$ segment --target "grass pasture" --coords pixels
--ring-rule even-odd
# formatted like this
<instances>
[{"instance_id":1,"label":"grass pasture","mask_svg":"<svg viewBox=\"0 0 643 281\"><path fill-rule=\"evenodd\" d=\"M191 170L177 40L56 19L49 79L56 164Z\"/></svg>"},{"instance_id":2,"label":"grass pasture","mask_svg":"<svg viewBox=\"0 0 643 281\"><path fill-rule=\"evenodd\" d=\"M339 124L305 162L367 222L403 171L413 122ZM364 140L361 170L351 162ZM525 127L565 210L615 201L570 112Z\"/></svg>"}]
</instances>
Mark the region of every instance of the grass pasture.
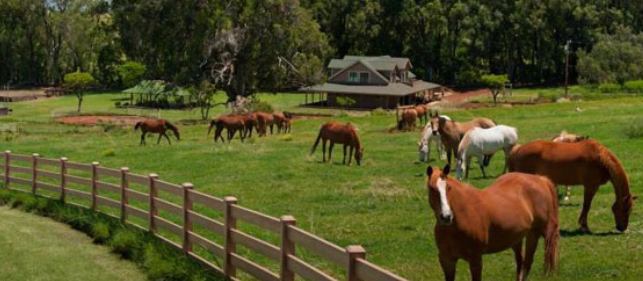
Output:
<instances>
[{"instance_id":1,"label":"grass pasture","mask_svg":"<svg viewBox=\"0 0 643 281\"><path fill-rule=\"evenodd\" d=\"M0 133L1 149L23 154L37 152L44 157L57 158L63 156L81 162L99 161L103 166L114 167L128 166L135 174L158 173L162 179L177 183L191 181L196 189L220 197L231 195L238 198L240 204L276 217L287 214L295 216L300 226L341 246L358 244L366 247L368 259L411 280L442 280L432 232L435 221L428 205L423 175L427 164L417 162L417 142L421 132L394 133L388 132L395 122L394 115L342 114L332 118L295 120L291 137L271 136L223 144L212 142L212 135L206 137L207 125L201 124L180 126L182 141L169 146L164 142L157 146L155 136L148 139L148 146L139 147L139 133L132 129L109 126L79 126L58 124L51 118L75 110L76 98L68 97L11 104L13 111L12 115L0 118L0 124L17 125L18 133ZM456 120L465 120L474 116L484 116L519 129L520 143L541 138L550 138L562 130L590 136L606 145L621 159L629 175L633 194L643 194L643 138L627 138L627 126L642 115L643 97L619 97L609 99L566 103L451 111L444 112ZM574 186L570 204L561 206L561 255L559 274L546 280L641 280L643 273L643 214L636 203L630 221L629 231L623 234L616 233L610 207L614 199L611 183L599 189L589 216L589 222L595 234L587 235L578 233L576 221L582 204L582 188ZM365 152L362 167L341 165L342 146L335 146L332 164L321 162L321 145L313 156L308 155L320 124L331 119L354 123L359 128ZM511 250L498 254L485 256L483 274L485 280L512 280L514 276L514 259ZM118 94L98 94L85 96L83 113L158 114L154 111L116 109L113 103L128 96ZM303 98L291 95L260 95L261 99L269 102L280 110L333 113L338 111L294 108ZM199 118L196 111L161 111L160 116L174 121ZM469 183L480 188L489 185L494 178L482 179L478 167L472 167ZM531 280L545 280L542 276L543 243L537 252ZM502 170L504 156L498 154L492 161L488 174L496 178ZM458 267L458 280L469 280L467 264L461 260ZM513 90L517 96L538 95L534 90ZM434 161L429 164L443 166L445 161ZM215 115L225 110L220 106L213 111Z\"/></svg>"}]
</instances>

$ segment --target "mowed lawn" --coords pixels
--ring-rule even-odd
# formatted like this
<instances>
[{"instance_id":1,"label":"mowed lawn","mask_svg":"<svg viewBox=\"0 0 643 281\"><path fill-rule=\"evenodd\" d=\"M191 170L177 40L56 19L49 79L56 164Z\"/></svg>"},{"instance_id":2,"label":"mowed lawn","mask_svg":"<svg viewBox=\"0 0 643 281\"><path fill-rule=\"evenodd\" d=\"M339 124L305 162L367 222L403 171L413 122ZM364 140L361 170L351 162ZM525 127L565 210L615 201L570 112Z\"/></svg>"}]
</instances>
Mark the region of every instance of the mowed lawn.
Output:
<instances>
[{"instance_id":1,"label":"mowed lawn","mask_svg":"<svg viewBox=\"0 0 643 281\"><path fill-rule=\"evenodd\" d=\"M433 236L434 217L428 205L424 173L427 164L417 162L417 142L421 132L392 133L388 130L395 124L395 115L341 114L333 118L297 120L293 123L292 138L283 138L277 135L241 142L235 139L231 144L213 143L212 135L206 136L207 124L181 126L182 140L169 146L164 142L157 147L155 137L148 139L148 146L138 146L140 133L131 128L91 127L58 124L52 118L74 109L77 101L73 96L55 99L12 104L13 116L0 117L0 122L15 124L20 128L17 135L2 134L0 149L23 153L37 152L46 157L56 158L64 156L80 162L98 161L105 166L116 168L127 165L135 174L158 173L162 179L178 183L192 181L196 189L220 197L231 195L238 198L240 204L273 216L294 215L300 226L341 246L363 245L368 252L368 259L411 280L441 280L443 276L437 258L437 251ZM630 178L634 195L643 194L643 139L628 139L625 134L626 126L642 116L643 98L625 97L604 100L476 110L453 110L444 112L456 120L464 121L475 116L484 116L519 129L520 143L543 138L548 139L563 130L590 136L608 146L622 161ZM600 190L594 201L588 221L595 234L585 235L577 233L577 220L582 202L582 188L574 186L570 204L562 206L560 211L562 236L559 274L547 280L639 280L643 274L643 212L635 202L628 232L621 234L616 232L611 207L614 200L612 185L607 183ZM341 166L341 146L335 147L333 164L321 163L321 145L312 157L308 155L321 123L331 120L354 123L359 129L365 149L365 157L361 166ZM483 273L486 280L514 280L514 253L507 251L499 254L485 256ZM128 110L114 108L114 101L127 96L115 94L87 95L83 112L112 112L127 114ZM332 113L336 111L293 108L304 98L292 95L260 95L260 99L271 103L280 110ZM174 121L199 118L196 111L161 111L159 115ZM493 178L483 179L475 164L471 171L469 183L480 188L493 183ZM539 246L531 280L542 280L543 248ZM496 178L502 171L504 159L500 152L492 161L488 174ZM467 264L461 260L458 269L458 280L469 280ZM153 111L129 110L129 114L157 114ZM430 165L444 166L444 161L434 161ZM226 110L219 106L214 114Z\"/></svg>"},{"instance_id":2,"label":"mowed lawn","mask_svg":"<svg viewBox=\"0 0 643 281\"><path fill-rule=\"evenodd\" d=\"M118 256L109 252L109 247L93 245L91 239L84 234L72 229L67 225L53 221L53 220L6 207L0 207L0 254L0 274L2 280L50 280L91 280L95 281L122 280L147 280L146 275L138 269L133 263L123 260Z\"/></svg>"}]
</instances>

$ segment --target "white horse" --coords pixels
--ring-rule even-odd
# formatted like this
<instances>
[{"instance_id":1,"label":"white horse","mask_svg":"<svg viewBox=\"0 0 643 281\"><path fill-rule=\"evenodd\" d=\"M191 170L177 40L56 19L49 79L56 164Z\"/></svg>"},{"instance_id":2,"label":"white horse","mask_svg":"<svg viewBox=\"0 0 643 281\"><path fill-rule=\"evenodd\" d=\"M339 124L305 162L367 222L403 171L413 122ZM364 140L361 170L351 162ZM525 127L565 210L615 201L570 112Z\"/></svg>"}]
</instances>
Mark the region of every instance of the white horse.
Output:
<instances>
[{"instance_id":1,"label":"white horse","mask_svg":"<svg viewBox=\"0 0 643 281\"><path fill-rule=\"evenodd\" d=\"M467 132L460 143L458 150L459 159L456 159L457 173L458 178L462 180L462 173L465 172L465 178L469 177L468 176L471 159L474 156L476 156L484 177L486 177L484 167L488 166L492 155L499 150L503 150L507 159L513 147L517 142L518 136L516 128L503 125L498 125L493 127L485 129L477 127ZM503 173L506 173L506 161Z\"/></svg>"},{"instance_id":2,"label":"white horse","mask_svg":"<svg viewBox=\"0 0 643 281\"><path fill-rule=\"evenodd\" d=\"M419 160L421 162L425 162L430 160L430 146L432 141L437 142L437 146L438 156L439 159L446 159L446 150L442 144L441 139L439 134L433 134L432 126L432 122L428 122L425 126L423 130L421 138L418 142ZM443 115L439 116L449 121L451 121L450 117Z\"/></svg>"}]
</instances>

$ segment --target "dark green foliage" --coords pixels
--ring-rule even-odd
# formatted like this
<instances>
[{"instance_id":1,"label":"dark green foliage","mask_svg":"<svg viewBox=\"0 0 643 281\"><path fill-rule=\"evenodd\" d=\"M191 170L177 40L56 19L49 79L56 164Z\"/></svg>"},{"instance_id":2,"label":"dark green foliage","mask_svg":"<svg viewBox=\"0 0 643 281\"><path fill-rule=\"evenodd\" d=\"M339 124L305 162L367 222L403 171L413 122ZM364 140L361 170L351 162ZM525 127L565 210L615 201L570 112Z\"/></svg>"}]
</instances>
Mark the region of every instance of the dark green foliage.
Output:
<instances>
[{"instance_id":1,"label":"dark green foliage","mask_svg":"<svg viewBox=\"0 0 643 281\"><path fill-rule=\"evenodd\" d=\"M91 236L96 243L103 243L107 241L109 239L110 235L110 227L107 223L99 221L99 222L94 223L91 230Z\"/></svg>"},{"instance_id":2,"label":"dark green foliage","mask_svg":"<svg viewBox=\"0 0 643 281\"><path fill-rule=\"evenodd\" d=\"M139 83L142 79L146 71L146 67L142 64L137 62L129 61L117 67L118 76L120 77L122 85L128 88L133 87Z\"/></svg>"},{"instance_id":3,"label":"dark green foliage","mask_svg":"<svg viewBox=\"0 0 643 281\"><path fill-rule=\"evenodd\" d=\"M250 112L266 112L270 113L274 112L274 108L273 107L270 103L262 101L257 100L253 100L250 104Z\"/></svg>"},{"instance_id":4,"label":"dark green foliage","mask_svg":"<svg viewBox=\"0 0 643 281\"><path fill-rule=\"evenodd\" d=\"M628 81L624 83L623 88L625 92L630 93L639 94L643 93L643 80L636 80L634 81Z\"/></svg>"},{"instance_id":5,"label":"dark green foliage","mask_svg":"<svg viewBox=\"0 0 643 281\"><path fill-rule=\"evenodd\" d=\"M136 253L141 252L141 241L142 237L134 232L124 228L116 230L112 238L108 243L114 253L116 253L122 256L127 259L132 259Z\"/></svg>"},{"instance_id":6,"label":"dark green foliage","mask_svg":"<svg viewBox=\"0 0 643 281\"><path fill-rule=\"evenodd\" d=\"M626 81L643 79L643 34L634 34L629 28L619 27L614 34L601 34L598 38L598 42L593 47L590 52L580 52L577 68L580 76L580 81L586 83L615 83L622 84Z\"/></svg>"},{"instance_id":7,"label":"dark green foliage","mask_svg":"<svg viewBox=\"0 0 643 281\"><path fill-rule=\"evenodd\" d=\"M598 91L602 93L611 94L621 92L621 86L617 84L611 83L605 83L600 85L599 84Z\"/></svg>"}]
</instances>

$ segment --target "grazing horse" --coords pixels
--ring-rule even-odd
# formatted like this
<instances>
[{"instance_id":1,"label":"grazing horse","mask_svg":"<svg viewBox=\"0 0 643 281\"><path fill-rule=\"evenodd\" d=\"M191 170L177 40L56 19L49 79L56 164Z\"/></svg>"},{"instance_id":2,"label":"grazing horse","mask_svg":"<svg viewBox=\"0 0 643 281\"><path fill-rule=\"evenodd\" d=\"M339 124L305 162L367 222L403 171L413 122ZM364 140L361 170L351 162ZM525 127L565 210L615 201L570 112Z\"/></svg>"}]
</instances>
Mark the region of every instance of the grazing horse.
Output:
<instances>
[{"instance_id":1,"label":"grazing horse","mask_svg":"<svg viewBox=\"0 0 643 281\"><path fill-rule=\"evenodd\" d=\"M570 134L563 130L560 134L553 138L552 139L553 142L563 142L570 143L577 142L582 140L589 139L589 136L581 136L573 134ZM570 186L566 184L565 189L564 198L564 202L569 202L570 198Z\"/></svg>"},{"instance_id":2,"label":"grazing horse","mask_svg":"<svg viewBox=\"0 0 643 281\"><path fill-rule=\"evenodd\" d=\"M489 165L489 161L494 153L500 150L504 150L506 160L509 156L514 145L517 143L518 137L517 129L513 127L502 125L498 125L493 127L485 129L477 127L466 133L459 145L458 152L458 156L456 159L457 179L463 179L462 174L464 170L464 178L468 178L469 170L472 157L476 156L484 178L486 178L484 167ZM503 170L503 175L506 171L507 167L505 160L505 166Z\"/></svg>"},{"instance_id":3,"label":"grazing horse","mask_svg":"<svg viewBox=\"0 0 643 281\"><path fill-rule=\"evenodd\" d=\"M247 114L243 115L239 115L238 117L242 119L244 123L245 127L245 129L242 133L244 134L244 138L247 137L252 137L252 130L257 127L257 117L253 114Z\"/></svg>"},{"instance_id":4,"label":"grazing horse","mask_svg":"<svg viewBox=\"0 0 643 281\"><path fill-rule=\"evenodd\" d=\"M212 129L212 128L216 126L216 129L214 137L214 142L216 142L219 137L224 143L225 141L221 134L224 129L226 129L228 133L228 143L232 140L237 131L239 131L241 140L243 142L245 138L244 132L246 127L242 117L240 116L227 116L223 115L225 116L220 116L211 120L210 125L208 129L208 136Z\"/></svg>"},{"instance_id":5,"label":"grazing horse","mask_svg":"<svg viewBox=\"0 0 643 281\"><path fill-rule=\"evenodd\" d=\"M252 113L257 117L257 131L259 134L259 136L266 136L267 134L267 128L270 127L270 130L271 134L273 133L274 117L272 113L258 112L254 112L256 113Z\"/></svg>"},{"instance_id":6,"label":"grazing horse","mask_svg":"<svg viewBox=\"0 0 643 281\"><path fill-rule=\"evenodd\" d=\"M422 104L419 105L418 105L414 108L416 111L418 120L420 120L421 124L425 124L421 122L427 122L427 115L428 111L426 105Z\"/></svg>"},{"instance_id":7,"label":"grazing horse","mask_svg":"<svg viewBox=\"0 0 643 281\"><path fill-rule=\"evenodd\" d=\"M558 210L557 196L554 184L545 177L519 173L511 173L501 176L490 186L481 190L458 181L448 176L450 169L448 165L441 171L437 168L427 167L427 185L430 206L436 218L434 234L439 253L439 261L447 281L455 280L457 260L463 259L468 262L472 281L481 281L482 269L482 255L500 252L510 248L513 250L516 262L516 280L526 280L531 269L539 238L544 237L545 245L544 272L549 273L555 271L557 264L557 253L559 237ZM523 256L523 240L527 241Z\"/></svg>"},{"instance_id":8,"label":"grazing horse","mask_svg":"<svg viewBox=\"0 0 643 281\"><path fill-rule=\"evenodd\" d=\"M418 147L419 161L421 162L425 162L430 160L430 143L435 140L438 153L438 159L446 159L446 151L443 146L439 134L435 135L432 132L432 123L428 122L425 126L423 130L421 139L418 143ZM444 115L440 115L440 117L444 118L450 121L450 117Z\"/></svg>"},{"instance_id":9,"label":"grazing horse","mask_svg":"<svg viewBox=\"0 0 643 281\"><path fill-rule=\"evenodd\" d=\"M398 122L397 126L398 130L414 130L414 129L416 125L416 120L418 115L416 110L414 109L404 109L402 113L402 117L400 121Z\"/></svg>"},{"instance_id":10,"label":"grazing horse","mask_svg":"<svg viewBox=\"0 0 643 281\"><path fill-rule=\"evenodd\" d=\"M355 159L358 166L361 164L361 160L363 156L363 149L361 146L360 139L356 129L351 123L342 124L338 122L332 121L323 124L321 128L309 155L312 155L321 140L323 141L323 161L326 162L326 142L330 141L328 162L331 162L332 149L333 149L335 143L343 144L343 151L344 153L343 164L346 164L346 147L348 146L350 149L348 161L348 165L350 165L353 154L353 149L355 149Z\"/></svg>"},{"instance_id":11,"label":"grazing horse","mask_svg":"<svg viewBox=\"0 0 643 281\"><path fill-rule=\"evenodd\" d=\"M457 122L440 117L437 111L435 114L431 114L431 119L433 134L436 135L440 135L443 145L446 147L448 163L450 166L451 160L453 154L457 160L458 156L457 151L461 140L468 131L476 127L485 128L489 128L495 126L496 124L493 120L486 118L475 118L469 122L465 123Z\"/></svg>"},{"instance_id":12,"label":"grazing horse","mask_svg":"<svg viewBox=\"0 0 643 281\"><path fill-rule=\"evenodd\" d=\"M630 186L628 177L619 159L603 145L594 140L585 140L573 143L566 143L539 140L520 146L516 146L512 151L508 161L509 171L513 171L548 176L556 185L584 185L584 202L579 221L581 231L589 232L587 217L593 199L599 187L608 181L612 182L616 196L616 201L612 207L617 229L624 232L627 228L634 198L630 192Z\"/></svg>"},{"instance_id":13,"label":"grazing horse","mask_svg":"<svg viewBox=\"0 0 643 281\"><path fill-rule=\"evenodd\" d=\"M170 139L166 133L167 130L171 130L174 134L178 142L180 139L180 134L178 128L166 120L164 119L153 120L149 119L144 121L137 122L134 128L136 132L140 126L142 133L140 143L140 145L146 145L145 138L147 133L155 133L159 134L157 144L160 144L161 137L164 136L167 140L170 145L171 145Z\"/></svg>"},{"instance_id":14,"label":"grazing horse","mask_svg":"<svg viewBox=\"0 0 643 281\"><path fill-rule=\"evenodd\" d=\"M273 125L276 125L277 127L277 132L280 133L281 133L283 129L284 123L287 118L285 114L280 112L276 112L272 114L273 116ZM271 134L272 132L272 124L271 126Z\"/></svg>"},{"instance_id":15,"label":"grazing horse","mask_svg":"<svg viewBox=\"0 0 643 281\"><path fill-rule=\"evenodd\" d=\"M288 117L284 119L283 125L284 133L291 133L292 122L292 118L288 118Z\"/></svg>"}]
</instances>

